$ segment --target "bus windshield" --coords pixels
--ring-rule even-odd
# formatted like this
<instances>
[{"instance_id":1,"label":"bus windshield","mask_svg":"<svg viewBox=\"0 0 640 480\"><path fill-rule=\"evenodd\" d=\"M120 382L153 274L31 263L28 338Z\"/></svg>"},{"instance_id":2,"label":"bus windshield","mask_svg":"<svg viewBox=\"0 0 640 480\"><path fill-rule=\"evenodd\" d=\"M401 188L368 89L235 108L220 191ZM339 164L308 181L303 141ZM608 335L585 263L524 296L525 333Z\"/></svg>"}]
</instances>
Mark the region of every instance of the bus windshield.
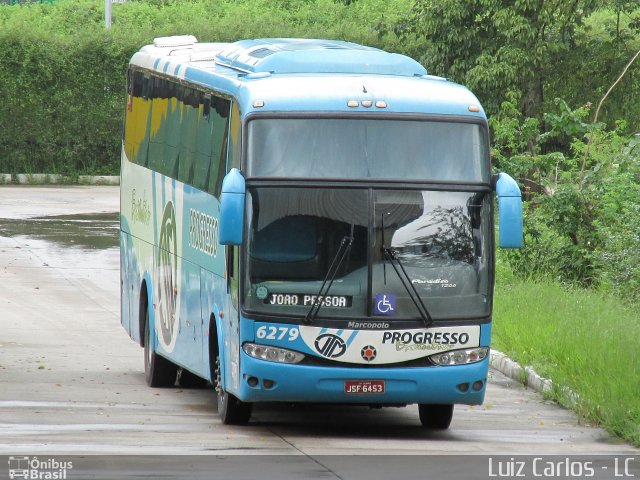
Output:
<instances>
[{"instance_id":1,"label":"bus windshield","mask_svg":"<svg viewBox=\"0 0 640 480\"><path fill-rule=\"evenodd\" d=\"M317 318L345 319L383 317L388 320L420 319L420 312L411 298L411 290L416 290L434 320L483 317L489 314L489 276L488 259L490 194L486 193L444 191L260 187L249 189L248 244L245 250L246 273L244 303L245 310L266 315L305 318L317 300L321 302ZM331 287L322 298L318 298L332 264L340 266L334 273ZM385 252L392 252L397 262L391 262Z\"/></svg>"},{"instance_id":2,"label":"bus windshield","mask_svg":"<svg viewBox=\"0 0 640 480\"><path fill-rule=\"evenodd\" d=\"M444 121L381 119L319 118L259 118L249 122L248 142L247 174L251 177L365 179L380 179L471 182L489 182L490 171L486 143L486 130L481 124Z\"/></svg>"}]
</instances>

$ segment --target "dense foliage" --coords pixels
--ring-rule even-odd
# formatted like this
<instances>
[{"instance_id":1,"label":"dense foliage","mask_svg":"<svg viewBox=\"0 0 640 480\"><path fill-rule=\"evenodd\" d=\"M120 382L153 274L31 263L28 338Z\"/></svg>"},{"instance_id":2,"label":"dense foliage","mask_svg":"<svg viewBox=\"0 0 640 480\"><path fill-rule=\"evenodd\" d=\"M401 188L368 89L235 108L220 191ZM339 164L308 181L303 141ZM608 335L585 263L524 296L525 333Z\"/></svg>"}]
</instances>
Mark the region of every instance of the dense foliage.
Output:
<instances>
[{"instance_id":1,"label":"dense foliage","mask_svg":"<svg viewBox=\"0 0 640 480\"><path fill-rule=\"evenodd\" d=\"M124 103L124 86L126 65L133 53L157 36L189 33L204 41L233 41L243 38L268 37L325 37L343 39L398 50L399 40L391 35L382 36L371 27L381 16L395 21L403 14L408 14L410 3L405 0L360 0L351 5L331 0L262 0L134 1L113 5L113 27L105 32L103 3L92 0L58 0L52 4L0 5L0 135L0 173L86 173L117 174Z\"/></svg>"},{"instance_id":2,"label":"dense foliage","mask_svg":"<svg viewBox=\"0 0 640 480\"><path fill-rule=\"evenodd\" d=\"M625 122L618 122L618 129L606 130L602 124L593 125L586 121L591 109L585 106L572 111L564 101L557 100L557 113L549 113L544 116L548 131L543 133L535 119L521 117L512 104L504 102L501 113L491 119L494 131L494 160L498 168L519 178L525 193L525 248L505 254L515 273L524 278L550 277L561 282L585 286L597 286L632 300L640 300L640 152L640 137L629 137L622 133L626 128ZM567 149L551 151L543 154L526 150L524 143L536 143L536 151L543 148L546 142L555 142L560 137L566 137Z\"/></svg>"},{"instance_id":3,"label":"dense foliage","mask_svg":"<svg viewBox=\"0 0 640 480\"><path fill-rule=\"evenodd\" d=\"M416 0L411 14L393 27L394 31L410 42L417 36L430 39L428 47L412 52L431 70L468 86L481 98L490 115L497 113L507 94L516 94L519 110L527 117L541 118L542 112L552 110L554 98L563 98L573 106L597 102L635 51L639 50L640 5L638 1L552 0ZM640 82L634 80L640 73L640 65L636 65L615 92L606 106L607 120L610 127L620 118L632 119L628 132L640 130Z\"/></svg>"}]
</instances>

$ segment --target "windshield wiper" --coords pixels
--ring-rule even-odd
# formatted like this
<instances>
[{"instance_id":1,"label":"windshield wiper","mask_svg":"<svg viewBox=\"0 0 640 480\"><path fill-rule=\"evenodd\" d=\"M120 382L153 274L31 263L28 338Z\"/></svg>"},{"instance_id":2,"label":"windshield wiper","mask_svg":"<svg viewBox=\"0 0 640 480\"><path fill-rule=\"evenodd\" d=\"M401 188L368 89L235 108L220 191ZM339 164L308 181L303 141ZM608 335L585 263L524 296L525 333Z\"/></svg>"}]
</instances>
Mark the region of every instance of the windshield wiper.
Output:
<instances>
[{"instance_id":1,"label":"windshield wiper","mask_svg":"<svg viewBox=\"0 0 640 480\"><path fill-rule=\"evenodd\" d=\"M347 256L352 246L354 239L354 227L352 224L351 229L351 234L343 237L337 252L333 259L317 295L311 308L304 319L304 323L311 323L315 320L323 303L324 298L328 293L339 270L344 260Z\"/></svg>"},{"instance_id":2,"label":"windshield wiper","mask_svg":"<svg viewBox=\"0 0 640 480\"><path fill-rule=\"evenodd\" d=\"M403 286L414 304L422 319L424 324L427 328L433 323L433 319L414 286L411 278L400 261L396 253L391 247L387 247L385 239L384 212L381 216L382 247L381 248L383 255L383 278L385 286L387 282L386 275L386 264L388 259L398 276Z\"/></svg>"},{"instance_id":3,"label":"windshield wiper","mask_svg":"<svg viewBox=\"0 0 640 480\"><path fill-rule=\"evenodd\" d=\"M382 250L385 261L388 259L393 268L396 272L402 284L415 306L422 319L424 324L427 328L431 326L433 322L433 319L430 314L419 295L409 275L406 271L397 254L391 247L386 247L383 242Z\"/></svg>"}]
</instances>

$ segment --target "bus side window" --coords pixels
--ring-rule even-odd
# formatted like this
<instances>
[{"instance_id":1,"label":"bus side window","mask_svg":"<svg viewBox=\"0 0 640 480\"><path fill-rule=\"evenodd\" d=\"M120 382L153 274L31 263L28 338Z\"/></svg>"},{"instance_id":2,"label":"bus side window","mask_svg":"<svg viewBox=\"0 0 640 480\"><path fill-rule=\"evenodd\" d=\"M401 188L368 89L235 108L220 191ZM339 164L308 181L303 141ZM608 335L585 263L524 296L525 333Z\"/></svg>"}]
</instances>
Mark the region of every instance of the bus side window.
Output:
<instances>
[{"instance_id":1,"label":"bus side window","mask_svg":"<svg viewBox=\"0 0 640 480\"><path fill-rule=\"evenodd\" d=\"M143 99L144 109L138 123L140 130L139 134L142 140L141 139L140 147L136 156L136 163L144 166L148 166L149 146L151 131L152 109L153 80L149 75L145 74L142 77L142 81L141 98Z\"/></svg>"},{"instance_id":2,"label":"bus side window","mask_svg":"<svg viewBox=\"0 0 640 480\"><path fill-rule=\"evenodd\" d=\"M201 105L201 115L198 122L196 140L196 159L194 168L193 185L197 188L208 191L218 197L220 196L221 184L225 172L221 168L220 163L226 151L227 123L229 112L229 101L212 95L206 94Z\"/></svg>"},{"instance_id":3,"label":"bus side window","mask_svg":"<svg viewBox=\"0 0 640 480\"><path fill-rule=\"evenodd\" d=\"M180 131L182 112L181 104L178 99L178 86L175 82L167 81L167 95L168 99L167 116L164 122L165 124L164 163L166 174L174 179L178 177L180 157Z\"/></svg>"},{"instance_id":4,"label":"bus side window","mask_svg":"<svg viewBox=\"0 0 640 480\"><path fill-rule=\"evenodd\" d=\"M125 151L130 160L186 184L220 197L221 187L226 170L231 104L230 100L211 95L163 78L147 76L140 72L133 72L127 92L132 91L133 109L127 111L125 130Z\"/></svg>"},{"instance_id":5,"label":"bus side window","mask_svg":"<svg viewBox=\"0 0 640 480\"><path fill-rule=\"evenodd\" d=\"M125 122L123 134L123 141L125 154L129 161L133 161L133 140L135 133L135 123L133 120L134 88L134 70L128 70L127 74L126 97L127 105L125 111Z\"/></svg>"},{"instance_id":6,"label":"bus side window","mask_svg":"<svg viewBox=\"0 0 640 480\"><path fill-rule=\"evenodd\" d=\"M151 108L149 136L148 167L171 178L177 178L179 173L180 148L181 108L178 98L178 91L177 84L167 79L153 77L150 94L151 100Z\"/></svg>"},{"instance_id":7,"label":"bus side window","mask_svg":"<svg viewBox=\"0 0 640 480\"><path fill-rule=\"evenodd\" d=\"M210 109L207 109L207 100L203 93L199 93L199 114L196 129L196 149L195 160L192 184L195 188L202 190L206 190L209 180L211 157L212 140L211 131L211 123L209 117Z\"/></svg>"},{"instance_id":8,"label":"bus side window","mask_svg":"<svg viewBox=\"0 0 640 480\"><path fill-rule=\"evenodd\" d=\"M231 115L229 121L229 136L228 147L227 168L227 172L233 168L241 169L240 161L241 129L241 113L238 106L238 103L234 101L231 111Z\"/></svg>"},{"instance_id":9,"label":"bus side window","mask_svg":"<svg viewBox=\"0 0 640 480\"><path fill-rule=\"evenodd\" d=\"M196 137L199 114L197 95L193 89L183 86L179 86L179 97L182 107L182 114L180 128L180 145L179 149L180 160L178 170L178 180L184 183L192 185L194 171L196 152Z\"/></svg>"},{"instance_id":10,"label":"bus side window","mask_svg":"<svg viewBox=\"0 0 640 480\"><path fill-rule=\"evenodd\" d=\"M129 104L126 112L125 131L125 152L129 161L144 165L147 157L149 116L150 112L150 101L146 98L148 88L149 78L145 78L144 73L131 70L129 77L130 83L128 89L128 93L132 96L126 100Z\"/></svg>"},{"instance_id":11,"label":"bus side window","mask_svg":"<svg viewBox=\"0 0 640 480\"><path fill-rule=\"evenodd\" d=\"M151 119L149 143L148 162L149 168L165 175L171 175L166 163L165 154L165 146L167 130L168 102L168 80L155 77L152 80L151 105Z\"/></svg>"},{"instance_id":12,"label":"bus side window","mask_svg":"<svg viewBox=\"0 0 640 480\"><path fill-rule=\"evenodd\" d=\"M212 148L211 157L210 176L208 188L208 192L212 194L217 198L220 198L222 181L226 173L226 157L228 137L228 122L230 107L230 101L217 97L213 97L209 117L212 128Z\"/></svg>"}]
</instances>

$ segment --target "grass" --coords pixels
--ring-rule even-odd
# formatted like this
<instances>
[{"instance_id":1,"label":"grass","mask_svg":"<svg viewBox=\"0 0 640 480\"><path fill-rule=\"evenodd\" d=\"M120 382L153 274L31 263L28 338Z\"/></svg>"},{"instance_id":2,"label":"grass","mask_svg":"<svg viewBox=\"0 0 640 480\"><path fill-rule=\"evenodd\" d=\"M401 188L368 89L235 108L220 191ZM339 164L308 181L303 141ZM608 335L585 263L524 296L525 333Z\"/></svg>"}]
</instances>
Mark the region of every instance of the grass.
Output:
<instances>
[{"instance_id":1,"label":"grass","mask_svg":"<svg viewBox=\"0 0 640 480\"><path fill-rule=\"evenodd\" d=\"M552 281L524 281L499 275L496 287L494 309L494 346L521 364L531 366L541 375L552 380L555 386L552 395L558 402L574 410L587 421L599 424L613 434L640 447L640 307L623 303L620 299L597 292L565 287ZM571 397L567 393L567 388L575 393Z\"/></svg>"}]
</instances>

